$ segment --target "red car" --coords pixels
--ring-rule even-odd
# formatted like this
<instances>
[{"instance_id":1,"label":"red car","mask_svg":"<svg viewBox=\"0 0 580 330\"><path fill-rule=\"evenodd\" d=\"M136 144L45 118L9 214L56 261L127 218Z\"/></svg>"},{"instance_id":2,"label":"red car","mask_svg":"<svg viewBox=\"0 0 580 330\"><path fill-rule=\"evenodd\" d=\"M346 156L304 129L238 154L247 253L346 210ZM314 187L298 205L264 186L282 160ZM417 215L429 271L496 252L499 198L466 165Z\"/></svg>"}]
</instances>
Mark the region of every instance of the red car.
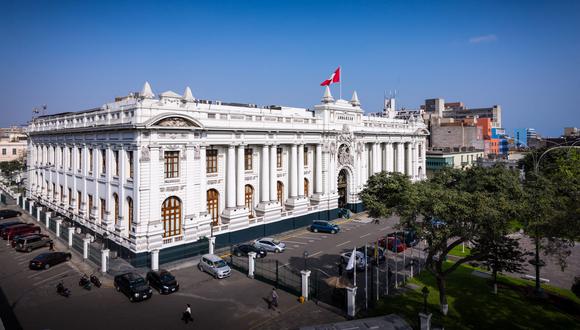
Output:
<instances>
[{"instance_id":1,"label":"red car","mask_svg":"<svg viewBox=\"0 0 580 330\"><path fill-rule=\"evenodd\" d=\"M406 246L404 242L398 238L392 237L387 237L387 241L385 245L385 238L380 239L379 242L379 246L380 246L387 249L388 251L393 252L396 250L397 253L402 252L406 249Z\"/></svg>"},{"instance_id":2,"label":"red car","mask_svg":"<svg viewBox=\"0 0 580 330\"><path fill-rule=\"evenodd\" d=\"M32 233L39 233L41 232L41 228L32 224L22 224L20 225L12 226L2 231L2 237L4 240L13 238L14 236L18 235L22 235Z\"/></svg>"}]
</instances>

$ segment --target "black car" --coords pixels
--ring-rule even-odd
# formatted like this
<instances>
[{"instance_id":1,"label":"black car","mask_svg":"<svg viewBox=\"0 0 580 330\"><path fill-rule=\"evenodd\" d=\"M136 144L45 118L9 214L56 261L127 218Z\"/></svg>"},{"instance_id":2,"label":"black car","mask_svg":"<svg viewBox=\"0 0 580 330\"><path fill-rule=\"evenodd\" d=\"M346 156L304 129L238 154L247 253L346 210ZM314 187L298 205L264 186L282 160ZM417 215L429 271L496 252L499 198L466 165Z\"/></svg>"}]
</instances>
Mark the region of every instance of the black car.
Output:
<instances>
[{"instance_id":1,"label":"black car","mask_svg":"<svg viewBox=\"0 0 580 330\"><path fill-rule=\"evenodd\" d=\"M21 216L23 214L20 212L15 210L5 209L4 210L0 210L0 220L10 218Z\"/></svg>"},{"instance_id":2,"label":"black car","mask_svg":"<svg viewBox=\"0 0 580 330\"><path fill-rule=\"evenodd\" d=\"M122 292L128 297L131 302L142 301L151 298L153 293L151 288L146 282L144 278L137 274L129 272L127 273L115 276L114 281L114 285L116 290Z\"/></svg>"},{"instance_id":3,"label":"black car","mask_svg":"<svg viewBox=\"0 0 580 330\"><path fill-rule=\"evenodd\" d=\"M235 246L234 246L233 250L233 254L239 257L242 256L248 256L249 251L250 252L255 252L256 254L256 258L262 258L266 256L267 255L267 251L250 244L243 244Z\"/></svg>"},{"instance_id":4,"label":"black car","mask_svg":"<svg viewBox=\"0 0 580 330\"><path fill-rule=\"evenodd\" d=\"M162 269L158 271L152 271L148 272L146 278L150 286L158 290L162 294L168 294L179 290L179 284L173 275L168 271Z\"/></svg>"},{"instance_id":5,"label":"black car","mask_svg":"<svg viewBox=\"0 0 580 330\"><path fill-rule=\"evenodd\" d=\"M61 252L50 252L46 253L43 253L37 256L29 262L29 269L47 269L62 262L69 261L72 257L71 253Z\"/></svg>"}]
</instances>

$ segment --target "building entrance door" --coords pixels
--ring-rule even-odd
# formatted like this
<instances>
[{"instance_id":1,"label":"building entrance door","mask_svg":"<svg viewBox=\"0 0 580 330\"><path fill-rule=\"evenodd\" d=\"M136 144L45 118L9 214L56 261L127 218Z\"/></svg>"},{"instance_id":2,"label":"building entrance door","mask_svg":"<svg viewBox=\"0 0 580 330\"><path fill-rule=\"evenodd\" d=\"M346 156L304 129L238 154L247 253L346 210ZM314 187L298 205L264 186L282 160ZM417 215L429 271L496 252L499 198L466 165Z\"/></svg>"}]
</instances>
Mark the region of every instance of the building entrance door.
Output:
<instances>
[{"instance_id":1,"label":"building entrance door","mask_svg":"<svg viewBox=\"0 0 580 330\"><path fill-rule=\"evenodd\" d=\"M347 174L346 170L343 169L339 172L337 186L338 196L339 194L338 200L338 204L339 208L343 208L346 207L347 203Z\"/></svg>"}]
</instances>

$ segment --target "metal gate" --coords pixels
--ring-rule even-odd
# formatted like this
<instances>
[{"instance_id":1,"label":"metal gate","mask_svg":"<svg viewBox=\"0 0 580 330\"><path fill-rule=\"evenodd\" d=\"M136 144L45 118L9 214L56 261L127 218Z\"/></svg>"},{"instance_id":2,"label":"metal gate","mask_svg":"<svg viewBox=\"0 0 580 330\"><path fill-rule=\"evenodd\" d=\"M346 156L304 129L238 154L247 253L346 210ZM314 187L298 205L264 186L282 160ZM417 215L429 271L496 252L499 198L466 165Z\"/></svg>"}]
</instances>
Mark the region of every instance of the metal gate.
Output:
<instances>
[{"instance_id":1,"label":"metal gate","mask_svg":"<svg viewBox=\"0 0 580 330\"><path fill-rule=\"evenodd\" d=\"M254 278L261 281L272 285L290 293L300 296L302 288L301 285L301 274L298 270L293 269L288 266L280 265L278 260L264 259L258 258L260 259L255 259ZM248 272L248 259L244 257L239 257L232 255L230 258L230 266L235 269L247 274Z\"/></svg>"}]
</instances>

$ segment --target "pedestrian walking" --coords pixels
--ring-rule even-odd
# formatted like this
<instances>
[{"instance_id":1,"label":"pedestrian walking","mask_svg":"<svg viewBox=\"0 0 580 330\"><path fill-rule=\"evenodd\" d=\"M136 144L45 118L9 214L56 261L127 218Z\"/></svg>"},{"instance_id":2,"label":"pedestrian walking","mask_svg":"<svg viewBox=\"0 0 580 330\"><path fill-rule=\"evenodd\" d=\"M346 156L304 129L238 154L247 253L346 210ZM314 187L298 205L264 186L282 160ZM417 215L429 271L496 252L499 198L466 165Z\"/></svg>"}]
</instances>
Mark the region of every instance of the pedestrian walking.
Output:
<instances>
[{"instance_id":1,"label":"pedestrian walking","mask_svg":"<svg viewBox=\"0 0 580 330\"><path fill-rule=\"evenodd\" d=\"M275 286L272 290L271 295L271 308L277 308L278 306L278 296Z\"/></svg>"},{"instance_id":2,"label":"pedestrian walking","mask_svg":"<svg viewBox=\"0 0 580 330\"><path fill-rule=\"evenodd\" d=\"M187 304L186 307L185 311L183 312L182 319L185 323L186 324L191 321L192 322L194 321L192 315L191 308L190 304Z\"/></svg>"},{"instance_id":3,"label":"pedestrian walking","mask_svg":"<svg viewBox=\"0 0 580 330\"><path fill-rule=\"evenodd\" d=\"M54 242L51 240L49 243L49 249L50 251L54 251Z\"/></svg>"}]
</instances>

